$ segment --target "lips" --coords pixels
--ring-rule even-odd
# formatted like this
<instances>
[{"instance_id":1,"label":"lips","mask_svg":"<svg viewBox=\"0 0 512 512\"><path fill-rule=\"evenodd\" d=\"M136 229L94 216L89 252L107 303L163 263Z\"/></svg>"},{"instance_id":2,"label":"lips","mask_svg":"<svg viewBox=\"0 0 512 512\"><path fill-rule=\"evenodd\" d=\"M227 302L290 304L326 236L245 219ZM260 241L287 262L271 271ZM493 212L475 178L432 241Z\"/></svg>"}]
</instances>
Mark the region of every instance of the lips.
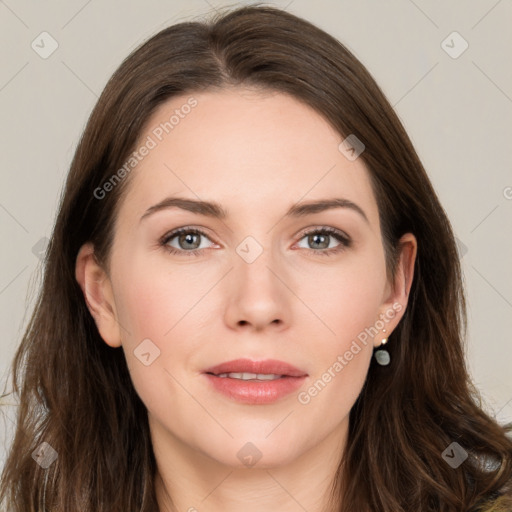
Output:
<instances>
[{"instance_id":1,"label":"lips","mask_svg":"<svg viewBox=\"0 0 512 512\"><path fill-rule=\"evenodd\" d=\"M247 359L238 359L223 363L207 369L204 373L216 375L234 373L268 374L271 374L290 377L302 377L307 376L307 373L286 362L275 360L254 361Z\"/></svg>"},{"instance_id":2,"label":"lips","mask_svg":"<svg viewBox=\"0 0 512 512\"><path fill-rule=\"evenodd\" d=\"M248 359L239 359L220 364L207 369L203 373L213 389L232 400L246 404L255 405L269 404L287 396L294 392L303 384L307 377L307 373L288 363L276 360L253 361Z\"/></svg>"}]
</instances>

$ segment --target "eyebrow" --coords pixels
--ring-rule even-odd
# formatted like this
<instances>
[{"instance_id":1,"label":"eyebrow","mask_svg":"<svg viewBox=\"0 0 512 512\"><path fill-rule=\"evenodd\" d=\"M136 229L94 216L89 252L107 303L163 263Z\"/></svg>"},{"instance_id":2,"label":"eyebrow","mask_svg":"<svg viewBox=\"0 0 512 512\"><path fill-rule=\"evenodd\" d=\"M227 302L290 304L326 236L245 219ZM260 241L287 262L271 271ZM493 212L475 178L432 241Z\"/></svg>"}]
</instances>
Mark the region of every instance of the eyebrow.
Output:
<instances>
[{"instance_id":1,"label":"eyebrow","mask_svg":"<svg viewBox=\"0 0 512 512\"><path fill-rule=\"evenodd\" d=\"M219 203L178 197L168 197L147 209L140 219L141 221L156 212L164 209L175 208L179 208L194 213L218 219L227 219L228 213ZM336 208L348 208L358 213L369 225L369 221L363 209L355 203L345 198L334 198L305 202L300 202L292 205L286 213L284 217L300 217L325 211Z\"/></svg>"}]
</instances>

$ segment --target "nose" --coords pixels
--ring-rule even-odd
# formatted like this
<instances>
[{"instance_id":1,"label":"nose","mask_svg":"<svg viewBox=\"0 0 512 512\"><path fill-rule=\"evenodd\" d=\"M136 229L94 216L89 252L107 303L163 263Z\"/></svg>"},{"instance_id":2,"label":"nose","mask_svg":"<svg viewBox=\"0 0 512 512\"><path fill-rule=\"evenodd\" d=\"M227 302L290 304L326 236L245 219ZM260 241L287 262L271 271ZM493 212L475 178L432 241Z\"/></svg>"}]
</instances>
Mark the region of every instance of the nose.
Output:
<instances>
[{"instance_id":1,"label":"nose","mask_svg":"<svg viewBox=\"0 0 512 512\"><path fill-rule=\"evenodd\" d=\"M291 312L290 307L290 301L293 295L286 285L286 271L279 264L277 253L272 254L270 250L266 249L253 261L249 262L235 252L233 269L229 274L227 284L227 299L225 309L225 321L229 328L260 331L270 328L276 330L283 330L289 325Z\"/></svg>"}]
</instances>

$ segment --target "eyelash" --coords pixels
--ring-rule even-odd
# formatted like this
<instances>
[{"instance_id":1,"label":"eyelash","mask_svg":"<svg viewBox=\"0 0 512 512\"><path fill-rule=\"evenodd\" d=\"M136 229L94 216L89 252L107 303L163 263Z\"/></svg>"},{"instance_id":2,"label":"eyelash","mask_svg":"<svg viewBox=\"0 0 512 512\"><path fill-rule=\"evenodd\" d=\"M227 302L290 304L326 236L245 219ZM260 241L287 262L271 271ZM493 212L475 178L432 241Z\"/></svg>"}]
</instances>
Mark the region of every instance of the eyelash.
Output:
<instances>
[{"instance_id":1,"label":"eyelash","mask_svg":"<svg viewBox=\"0 0 512 512\"><path fill-rule=\"evenodd\" d=\"M341 252L352 246L352 240L342 232L330 227L321 227L302 233L299 239L300 240L305 237L316 234L326 234L333 237L341 244L333 248L320 250L310 249L305 249L308 251L317 255L328 256ZM194 234L203 236L209 238L203 231L193 228L182 227L166 234L160 239L159 244L168 252L172 254L181 255L184 253L191 256L200 256L204 249L194 249L189 251L176 249L167 245L170 240L182 234Z\"/></svg>"}]
</instances>

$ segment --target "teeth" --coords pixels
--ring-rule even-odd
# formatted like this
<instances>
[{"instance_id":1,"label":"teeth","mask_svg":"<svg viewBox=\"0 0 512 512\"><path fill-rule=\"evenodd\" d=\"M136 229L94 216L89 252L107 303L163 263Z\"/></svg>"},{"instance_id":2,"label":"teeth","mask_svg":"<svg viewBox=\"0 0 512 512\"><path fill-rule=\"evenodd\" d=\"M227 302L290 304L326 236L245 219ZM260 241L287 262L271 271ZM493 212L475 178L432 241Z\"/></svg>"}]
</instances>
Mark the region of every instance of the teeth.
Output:
<instances>
[{"instance_id":1,"label":"teeth","mask_svg":"<svg viewBox=\"0 0 512 512\"><path fill-rule=\"evenodd\" d=\"M227 377L236 379L245 380L256 380L254 379L263 380L274 380L283 377L282 375L272 374L261 374L249 373L243 372L245 373L224 373L217 375L218 377L225 378Z\"/></svg>"}]
</instances>

